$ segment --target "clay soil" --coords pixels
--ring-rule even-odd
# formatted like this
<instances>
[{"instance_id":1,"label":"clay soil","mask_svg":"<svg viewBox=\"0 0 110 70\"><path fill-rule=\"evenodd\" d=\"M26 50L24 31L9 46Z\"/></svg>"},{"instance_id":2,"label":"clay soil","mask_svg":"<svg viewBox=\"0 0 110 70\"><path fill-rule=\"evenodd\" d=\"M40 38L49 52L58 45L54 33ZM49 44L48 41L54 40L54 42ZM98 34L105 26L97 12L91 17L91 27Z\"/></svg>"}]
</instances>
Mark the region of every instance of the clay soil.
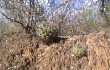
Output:
<instances>
[{"instance_id":1,"label":"clay soil","mask_svg":"<svg viewBox=\"0 0 110 70\"><path fill-rule=\"evenodd\" d=\"M101 31L102 32L87 34L89 35L78 35L72 36L62 37L59 39L57 39L58 41L50 45L45 45L41 43L40 42L37 38L33 38L31 41L28 35L24 33L19 33L5 34L0 36L0 70L110 70L110 37L109 33L108 33ZM76 45L78 45L84 48L85 50L85 52L83 52L83 55L77 56L73 51L73 47Z\"/></svg>"}]
</instances>

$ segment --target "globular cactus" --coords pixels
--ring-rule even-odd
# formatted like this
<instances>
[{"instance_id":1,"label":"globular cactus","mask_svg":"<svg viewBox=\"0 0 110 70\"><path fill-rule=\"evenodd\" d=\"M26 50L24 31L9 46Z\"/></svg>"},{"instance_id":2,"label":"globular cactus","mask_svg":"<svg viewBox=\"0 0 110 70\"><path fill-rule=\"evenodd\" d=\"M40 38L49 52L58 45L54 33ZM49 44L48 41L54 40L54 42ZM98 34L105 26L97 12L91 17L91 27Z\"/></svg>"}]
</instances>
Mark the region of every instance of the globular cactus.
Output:
<instances>
[{"instance_id":1,"label":"globular cactus","mask_svg":"<svg viewBox=\"0 0 110 70\"><path fill-rule=\"evenodd\" d=\"M73 49L72 50L75 56L79 57L79 58L83 56L87 55L87 51L86 48L80 47L82 46L73 46Z\"/></svg>"},{"instance_id":2,"label":"globular cactus","mask_svg":"<svg viewBox=\"0 0 110 70\"><path fill-rule=\"evenodd\" d=\"M36 29L37 32L36 32L39 37L45 44L49 44L49 43L53 42L53 40L57 35L57 31L54 27L43 25L39 25Z\"/></svg>"}]
</instances>

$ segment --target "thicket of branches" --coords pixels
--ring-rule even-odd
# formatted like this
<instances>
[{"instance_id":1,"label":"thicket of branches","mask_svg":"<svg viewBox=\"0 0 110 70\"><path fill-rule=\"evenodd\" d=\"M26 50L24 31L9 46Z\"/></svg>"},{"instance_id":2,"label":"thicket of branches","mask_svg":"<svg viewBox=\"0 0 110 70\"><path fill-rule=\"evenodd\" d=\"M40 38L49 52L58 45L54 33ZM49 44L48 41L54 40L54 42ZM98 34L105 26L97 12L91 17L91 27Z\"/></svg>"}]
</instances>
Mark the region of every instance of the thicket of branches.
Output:
<instances>
[{"instance_id":1,"label":"thicket of branches","mask_svg":"<svg viewBox=\"0 0 110 70\"><path fill-rule=\"evenodd\" d=\"M59 0L59 2L56 2L56 0L48 0L48 3L45 4L45 2L43 3L40 2L43 0L0 0L0 7L1 11L0 12L5 18L6 19L10 21L10 22L14 22L13 24L17 23L18 24L28 33L29 33L33 34L35 31L35 26L39 24L50 24L56 26L58 29L59 35L66 35L83 34L81 33L85 34L96 30L99 30L104 27L103 26L107 25L108 27L109 23L109 8L110 10L109 1L107 0L98 0L99 4L97 8L92 8L90 7L86 8L86 6L83 7L79 9L75 8L76 0ZM91 0L91 4L92 2L92 0ZM94 11L95 9L95 13Z\"/></svg>"}]
</instances>

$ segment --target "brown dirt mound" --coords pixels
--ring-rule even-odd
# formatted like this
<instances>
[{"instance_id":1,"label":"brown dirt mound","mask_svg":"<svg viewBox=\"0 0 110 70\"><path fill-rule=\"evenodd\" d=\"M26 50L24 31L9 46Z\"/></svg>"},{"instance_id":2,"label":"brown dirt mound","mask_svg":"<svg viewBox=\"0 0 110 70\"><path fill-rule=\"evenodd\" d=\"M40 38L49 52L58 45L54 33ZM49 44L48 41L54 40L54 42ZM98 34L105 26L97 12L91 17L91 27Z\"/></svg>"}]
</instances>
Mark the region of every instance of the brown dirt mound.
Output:
<instances>
[{"instance_id":1,"label":"brown dirt mound","mask_svg":"<svg viewBox=\"0 0 110 70\"><path fill-rule=\"evenodd\" d=\"M46 45L40 44L38 40L35 39L37 38L33 38L31 42L30 39L28 35L24 33L20 33L6 34L0 37L0 70L110 70L110 42L109 38L106 34L106 33L102 31L103 32L96 33L92 33L88 35L80 35L68 37L63 37L68 39L63 39L65 40L64 42L62 38L60 42L59 40L59 43L54 43L51 45ZM73 50L74 47L78 47L78 46L82 47L84 50L84 52L78 51L79 53L81 52L82 54L77 56L77 55Z\"/></svg>"}]
</instances>

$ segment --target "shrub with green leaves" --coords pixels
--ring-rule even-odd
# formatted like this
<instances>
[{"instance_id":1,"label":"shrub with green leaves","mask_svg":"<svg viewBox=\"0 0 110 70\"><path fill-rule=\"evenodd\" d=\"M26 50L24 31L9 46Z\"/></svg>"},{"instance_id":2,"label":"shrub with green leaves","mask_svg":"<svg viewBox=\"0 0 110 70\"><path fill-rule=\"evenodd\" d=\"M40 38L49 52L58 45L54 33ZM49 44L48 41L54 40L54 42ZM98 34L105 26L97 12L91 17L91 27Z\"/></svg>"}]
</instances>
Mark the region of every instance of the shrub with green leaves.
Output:
<instances>
[{"instance_id":1,"label":"shrub with green leaves","mask_svg":"<svg viewBox=\"0 0 110 70\"><path fill-rule=\"evenodd\" d=\"M36 29L37 33L36 31L37 34L43 42L47 44L52 42L53 40L57 35L57 31L54 27L43 25L39 25Z\"/></svg>"}]
</instances>

